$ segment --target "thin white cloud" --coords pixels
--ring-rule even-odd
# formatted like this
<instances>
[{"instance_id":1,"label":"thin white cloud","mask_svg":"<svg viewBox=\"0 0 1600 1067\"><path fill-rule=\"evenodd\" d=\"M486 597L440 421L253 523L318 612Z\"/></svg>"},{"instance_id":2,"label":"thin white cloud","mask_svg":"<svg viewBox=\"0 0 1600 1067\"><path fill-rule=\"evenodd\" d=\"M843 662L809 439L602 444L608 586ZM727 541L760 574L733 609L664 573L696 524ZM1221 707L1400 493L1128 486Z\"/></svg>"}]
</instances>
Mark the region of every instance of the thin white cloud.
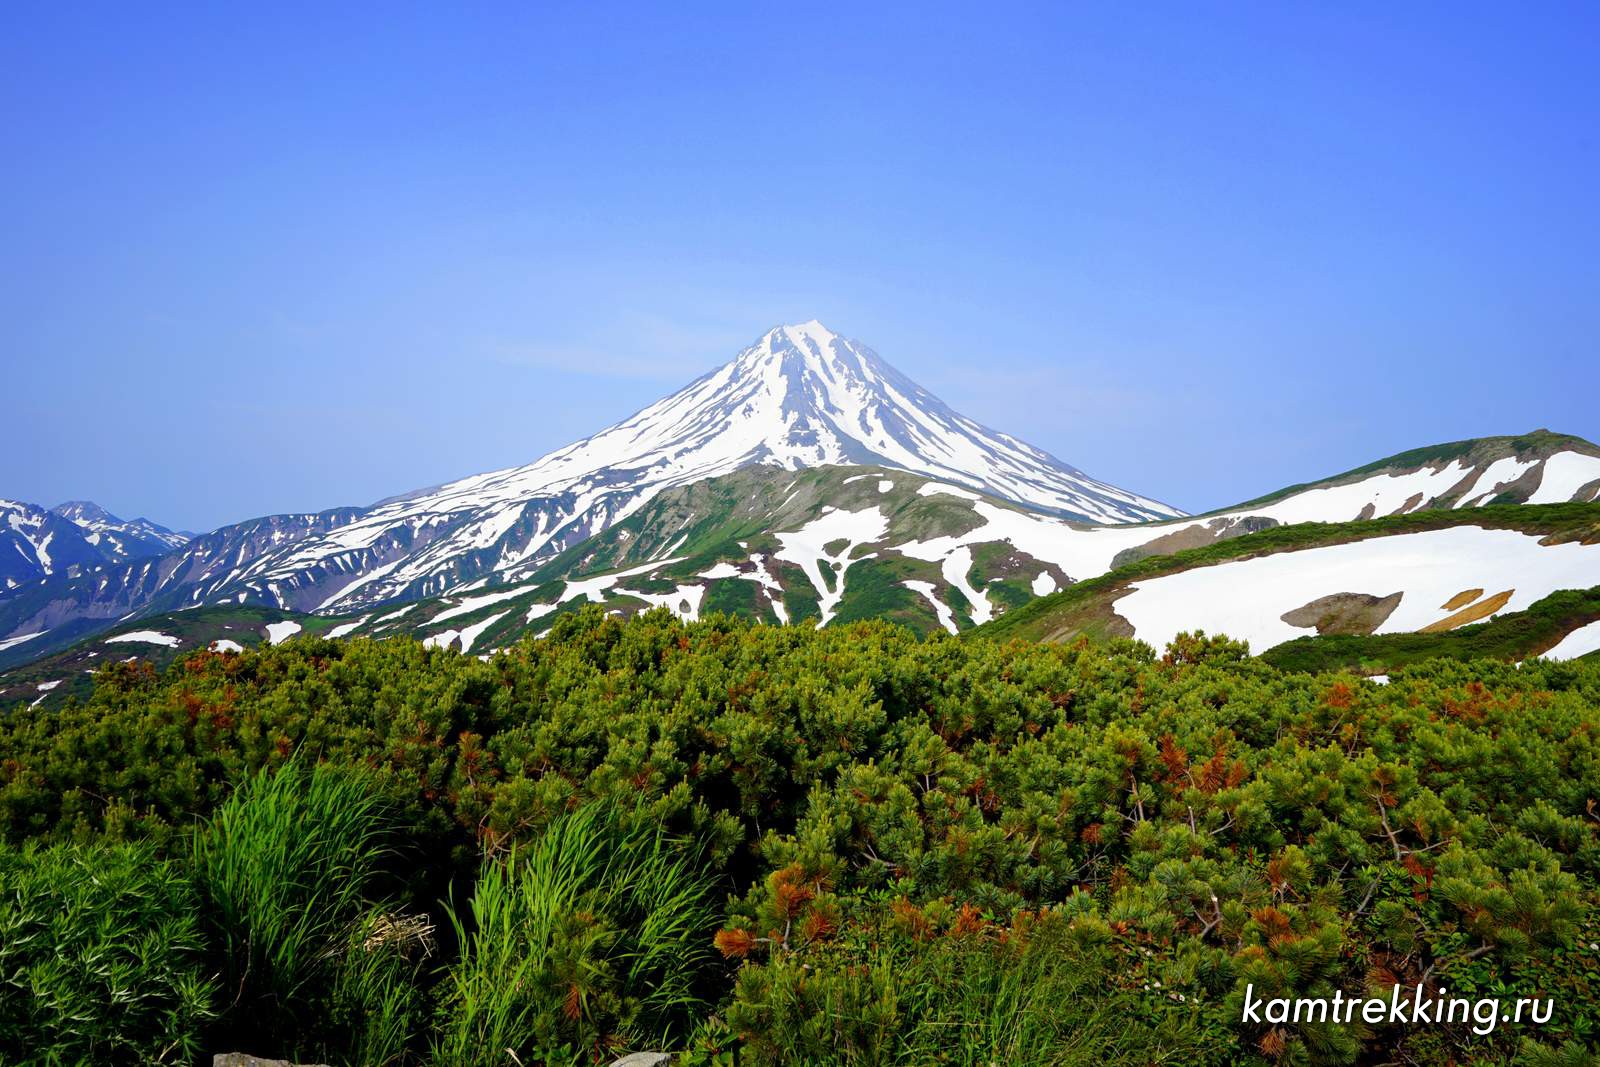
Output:
<instances>
[{"instance_id":1,"label":"thin white cloud","mask_svg":"<svg viewBox=\"0 0 1600 1067\"><path fill-rule=\"evenodd\" d=\"M482 343L485 356L496 365L555 371L604 378L658 382L677 387L731 359L742 346L755 339L748 322L729 324L694 323L650 313L630 312L610 321L598 334L561 343L494 337Z\"/></svg>"}]
</instances>

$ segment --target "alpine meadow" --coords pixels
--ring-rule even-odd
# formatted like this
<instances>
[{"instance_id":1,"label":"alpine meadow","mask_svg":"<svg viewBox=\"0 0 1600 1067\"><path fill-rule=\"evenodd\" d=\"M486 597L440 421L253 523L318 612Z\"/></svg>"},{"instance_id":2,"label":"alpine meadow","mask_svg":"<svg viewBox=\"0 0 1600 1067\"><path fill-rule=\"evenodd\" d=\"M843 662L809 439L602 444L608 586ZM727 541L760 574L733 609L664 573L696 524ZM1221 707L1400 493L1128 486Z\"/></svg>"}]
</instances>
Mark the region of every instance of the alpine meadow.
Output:
<instances>
[{"instance_id":1,"label":"alpine meadow","mask_svg":"<svg viewBox=\"0 0 1600 1067\"><path fill-rule=\"evenodd\" d=\"M0 300L0 1067L1305 1067L1339 1065L1580 1067L1600 1063L1600 368L1596 353L1600 97L1594 8L1227 8L622 5L65 8L26 1L3 16L0 191L11 208Z\"/></svg>"}]
</instances>

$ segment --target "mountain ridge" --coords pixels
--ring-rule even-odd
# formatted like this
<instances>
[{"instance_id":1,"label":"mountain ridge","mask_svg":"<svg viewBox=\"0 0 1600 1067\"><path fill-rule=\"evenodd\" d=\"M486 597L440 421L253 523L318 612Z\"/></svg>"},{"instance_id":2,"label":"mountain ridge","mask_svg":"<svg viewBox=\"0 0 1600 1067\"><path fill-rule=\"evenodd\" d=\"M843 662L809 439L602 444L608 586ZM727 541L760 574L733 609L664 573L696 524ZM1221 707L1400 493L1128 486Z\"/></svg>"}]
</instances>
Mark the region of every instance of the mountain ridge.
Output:
<instances>
[{"instance_id":1,"label":"mountain ridge","mask_svg":"<svg viewBox=\"0 0 1600 1067\"><path fill-rule=\"evenodd\" d=\"M187 542L189 535L172 531L147 519L123 520L90 501L70 501L48 508L22 501L0 499L0 596L19 587L58 574L78 576L132 560L151 559L175 550Z\"/></svg>"},{"instance_id":2,"label":"mountain ridge","mask_svg":"<svg viewBox=\"0 0 1600 1067\"><path fill-rule=\"evenodd\" d=\"M1492 503L1592 500L1600 493L1600 446L1550 431L1431 445L1196 517L1096 480L1051 455L958 414L865 347L813 321L773 328L724 364L610 427L528 463L386 498L370 506L264 516L187 539L141 520L126 524L86 501L28 511L39 524L67 524L59 542L40 535L16 553L72 547L84 557L51 570L37 562L0 586L0 662L15 662L21 644L43 651L127 619L211 605L247 605L328 616L374 615L392 605L455 600L488 590L543 586L632 566L660 574L617 589L626 612L656 601L693 614L701 599L776 620L852 618L873 603L915 625L956 631L984 624L1035 596L1148 557L1198 548L1288 524L1351 521ZM723 531L739 506L753 507L739 552L724 543L708 568L735 568L724 576L656 566L699 532ZM140 553L107 562L86 539L112 536L145 536ZM803 513L782 495L804 484Z\"/></svg>"},{"instance_id":3,"label":"mountain ridge","mask_svg":"<svg viewBox=\"0 0 1600 1067\"><path fill-rule=\"evenodd\" d=\"M939 476L1050 514L1118 522L1179 515L1174 509L1090 478L1048 454L965 418L900 374L869 349L812 322L773 328L729 362L613 426L522 466L481 474L391 498L370 507L264 517L203 534L155 564L131 565L87 583L58 582L0 605L0 636L79 619L109 619L133 611L223 602L260 603L287 609L333 613L527 578L548 560L621 520L659 492L754 465L788 470L871 461Z\"/></svg>"}]
</instances>

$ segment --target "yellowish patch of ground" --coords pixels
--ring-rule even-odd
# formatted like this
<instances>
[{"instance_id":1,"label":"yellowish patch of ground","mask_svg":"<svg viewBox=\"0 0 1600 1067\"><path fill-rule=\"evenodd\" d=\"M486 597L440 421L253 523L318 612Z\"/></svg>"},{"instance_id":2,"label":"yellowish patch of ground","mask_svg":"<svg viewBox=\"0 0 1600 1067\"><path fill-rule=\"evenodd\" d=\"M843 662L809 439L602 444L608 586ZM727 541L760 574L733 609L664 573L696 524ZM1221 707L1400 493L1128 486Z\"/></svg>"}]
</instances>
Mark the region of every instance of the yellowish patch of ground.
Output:
<instances>
[{"instance_id":1,"label":"yellowish patch of ground","mask_svg":"<svg viewBox=\"0 0 1600 1067\"><path fill-rule=\"evenodd\" d=\"M1460 609L1473 602L1483 595L1484 591L1481 587L1462 591L1451 598L1441 606L1442 610L1453 611Z\"/></svg>"},{"instance_id":2,"label":"yellowish patch of ground","mask_svg":"<svg viewBox=\"0 0 1600 1067\"><path fill-rule=\"evenodd\" d=\"M1495 594L1480 601L1467 608L1421 628L1420 632L1426 633L1447 631L1483 619L1504 607L1516 590L1512 589Z\"/></svg>"}]
</instances>

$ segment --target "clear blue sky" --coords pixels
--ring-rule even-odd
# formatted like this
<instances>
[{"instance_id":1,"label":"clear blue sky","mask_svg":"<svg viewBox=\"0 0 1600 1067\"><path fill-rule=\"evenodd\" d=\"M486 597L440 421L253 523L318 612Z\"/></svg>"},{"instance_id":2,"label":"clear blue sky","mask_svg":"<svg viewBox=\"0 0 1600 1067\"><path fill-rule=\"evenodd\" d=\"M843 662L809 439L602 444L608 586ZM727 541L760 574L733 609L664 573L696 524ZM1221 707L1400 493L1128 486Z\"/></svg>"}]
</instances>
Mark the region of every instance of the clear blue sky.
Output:
<instances>
[{"instance_id":1,"label":"clear blue sky","mask_svg":"<svg viewBox=\"0 0 1600 1067\"><path fill-rule=\"evenodd\" d=\"M816 318L868 345L959 410L1035 443L1099 477L1197 511L1429 442L1545 426L1600 438L1600 78L1594 67L1600 8L1593 4L903 5L352 5L331 16L319 5L68 5L8 5L0 19L0 320L5 426L0 495L48 504L73 496L194 529L265 513L354 503L534 458L630 413L732 355L772 324Z\"/></svg>"}]
</instances>

